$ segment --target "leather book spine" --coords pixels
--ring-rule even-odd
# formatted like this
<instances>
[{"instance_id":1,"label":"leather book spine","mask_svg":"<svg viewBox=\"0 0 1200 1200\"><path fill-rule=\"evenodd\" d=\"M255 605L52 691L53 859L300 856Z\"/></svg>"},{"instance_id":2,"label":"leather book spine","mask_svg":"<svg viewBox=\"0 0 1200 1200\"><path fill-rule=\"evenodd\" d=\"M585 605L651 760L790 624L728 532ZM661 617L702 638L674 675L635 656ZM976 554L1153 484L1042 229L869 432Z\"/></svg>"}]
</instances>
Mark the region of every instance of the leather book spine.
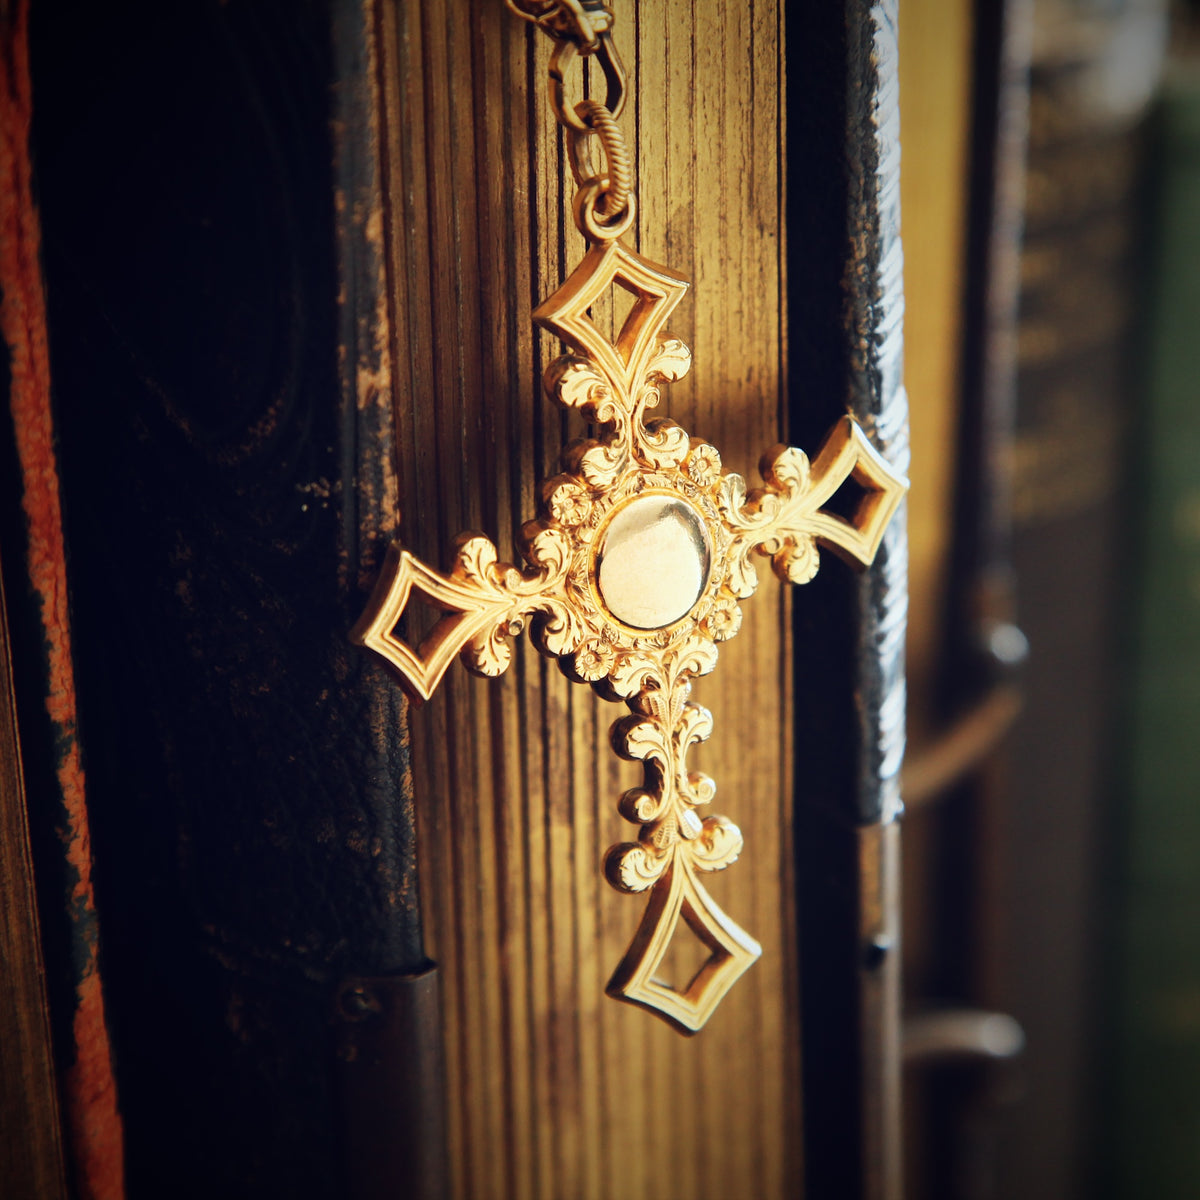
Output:
<instances>
[{"instance_id":1,"label":"leather book spine","mask_svg":"<svg viewBox=\"0 0 1200 1200\"><path fill-rule=\"evenodd\" d=\"M898 1196L901 1183L899 1108L899 956L898 952L899 774L904 748L904 639L907 603L907 544L903 507L892 522L874 566L855 579L823 572L794 603L797 786L795 843L804 1053L805 1194L877 1200ZM907 401L902 384L902 260L899 219L899 127L896 4L849 3L797 3L789 8L788 155L790 439L796 444L816 444L822 430L849 408L894 467L908 471ZM815 184L809 164L830 163L829 174Z\"/></svg>"},{"instance_id":2,"label":"leather book spine","mask_svg":"<svg viewBox=\"0 0 1200 1200\"><path fill-rule=\"evenodd\" d=\"M35 6L30 42L34 100L33 151L43 223L51 374L59 445L80 738L86 763L102 965L126 1143L128 1197L346 1196L349 1192L337 1067L338 998L347 979L396 979L424 971L408 756L399 691L346 637L361 607L396 469L387 390L361 394L354 381L371 373L372 254L354 203L371 190L376 148L354 109L367 68L347 26L335 37L329 4L127 5L111 11L58 0Z\"/></svg>"}]
</instances>

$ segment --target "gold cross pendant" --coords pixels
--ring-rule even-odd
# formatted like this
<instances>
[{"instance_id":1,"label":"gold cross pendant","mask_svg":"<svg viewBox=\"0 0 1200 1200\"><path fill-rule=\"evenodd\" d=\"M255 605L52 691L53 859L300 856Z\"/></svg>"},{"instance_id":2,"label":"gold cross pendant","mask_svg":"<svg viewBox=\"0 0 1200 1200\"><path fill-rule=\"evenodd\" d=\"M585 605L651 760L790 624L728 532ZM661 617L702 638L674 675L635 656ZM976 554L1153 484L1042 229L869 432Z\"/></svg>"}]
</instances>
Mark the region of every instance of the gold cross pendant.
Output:
<instances>
[{"instance_id":1,"label":"gold cross pendant","mask_svg":"<svg viewBox=\"0 0 1200 1200\"><path fill-rule=\"evenodd\" d=\"M617 754L644 763L644 783L620 797L620 813L640 828L638 839L609 849L603 870L612 885L623 892L650 892L644 917L606 990L614 997L645 1006L689 1034L702 1028L728 990L761 953L761 947L717 906L699 879L734 862L744 844L738 827L720 815L699 816L716 792L711 778L687 768L688 749L711 735L711 714L688 700L692 679L714 670L718 643L738 633L742 602L757 589L755 556L767 556L782 581L806 583L819 569L818 545L862 567L870 563L908 484L890 468L850 416L838 421L812 463L801 450L777 445L762 460L763 488L748 492L743 477L723 470L718 450L666 419L646 419L664 384L681 378L691 365L689 348L661 331L687 289L686 280L632 252L616 237L597 241L562 287L533 313L535 321L561 338L570 350L546 371L546 391L559 405L580 410L598 436L573 444L563 453L561 473L545 483L540 517L524 526L519 545L527 567L498 562L496 546L480 534L461 535L452 571L443 575L395 544L353 639L384 656L414 699L428 700L456 654L476 673L496 677L511 661L510 639L530 623L536 645L571 677L632 710L611 731ZM711 951L703 967L681 991L655 978L680 919ZM631 292L635 302L614 342L603 335L588 316L591 305L613 285ZM415 648L396 631L415 588L445 614ZM861 493L848 520L824 507L849 477Z\"/></svg>"}]
</instances>

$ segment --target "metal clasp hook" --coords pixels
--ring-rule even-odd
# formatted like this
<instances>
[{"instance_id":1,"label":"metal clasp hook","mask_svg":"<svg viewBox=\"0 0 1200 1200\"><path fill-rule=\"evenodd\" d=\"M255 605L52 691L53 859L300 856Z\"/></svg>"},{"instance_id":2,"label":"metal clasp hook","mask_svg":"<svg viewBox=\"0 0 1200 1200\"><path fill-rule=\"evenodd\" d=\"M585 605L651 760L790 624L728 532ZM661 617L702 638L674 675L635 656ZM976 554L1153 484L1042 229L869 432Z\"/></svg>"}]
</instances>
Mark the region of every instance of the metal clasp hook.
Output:
<instances>
[{"instance_id":1,"label":"metal clasp hook","mask_svg":"<svg viewBox=\"0 0 1200 1200\"><path fill-rule=\"evenodd\" d=\"M507 6L519 16L538 25L554 38L573 41L584 55L591 54L596 50L600 36L611 30L614 20L608 0L506 0Z\"/></svg>"}]
</instances>

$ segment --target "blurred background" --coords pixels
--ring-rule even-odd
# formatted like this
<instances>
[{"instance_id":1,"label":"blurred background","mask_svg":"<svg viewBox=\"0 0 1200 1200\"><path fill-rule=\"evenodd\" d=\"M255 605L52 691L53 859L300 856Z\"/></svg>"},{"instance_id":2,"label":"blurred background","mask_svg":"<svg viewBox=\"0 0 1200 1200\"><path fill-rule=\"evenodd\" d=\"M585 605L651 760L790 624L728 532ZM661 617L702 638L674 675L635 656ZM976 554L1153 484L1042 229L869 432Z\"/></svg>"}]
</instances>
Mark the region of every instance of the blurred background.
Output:
<instances>
[{"instance_id":1,"label":"blurred background","mask_svg":"<svg viewBox=\"0 0 1200 1200\"><path fill-rule=\"evenodd\" d=\"M907 384L912 412L910 750L906 776L904 932L907 1195L958 1199L1200 1196L1200 507L1200 5L1150 0L904 0L900 7Z\"/></svg>"}]
</instances>

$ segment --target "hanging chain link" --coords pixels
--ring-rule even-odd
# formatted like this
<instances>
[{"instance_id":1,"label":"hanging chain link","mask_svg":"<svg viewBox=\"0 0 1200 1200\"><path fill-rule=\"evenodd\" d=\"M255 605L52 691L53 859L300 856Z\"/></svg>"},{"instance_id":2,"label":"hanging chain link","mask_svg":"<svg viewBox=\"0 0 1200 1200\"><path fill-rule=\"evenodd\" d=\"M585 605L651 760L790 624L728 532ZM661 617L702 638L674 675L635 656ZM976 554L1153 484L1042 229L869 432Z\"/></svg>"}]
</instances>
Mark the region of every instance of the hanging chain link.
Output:
<instances>
[{"instance_id":1,"label":"hanging chain link","mask_svg":"<svg viewBox=\"0 0 1200 1200\"><path fill-rule=\"evenodd\" d=\"M622 235L631 226L635 215L632 159L617 122L626 100L626 75L612 38L614 18L609 0L504 0L511 11L538 26L555 41L549 69L549 99L552 110L566 134L569 161L578 189L572 208L580 232L591 241L609 241ZM567 73L575 59L591 59L599 68L605 80L605 100L590 98L571 106L567 99ZM592 149L597 141L603 154L603 163L593 162Z\"/></svg>"}]
</instances>

